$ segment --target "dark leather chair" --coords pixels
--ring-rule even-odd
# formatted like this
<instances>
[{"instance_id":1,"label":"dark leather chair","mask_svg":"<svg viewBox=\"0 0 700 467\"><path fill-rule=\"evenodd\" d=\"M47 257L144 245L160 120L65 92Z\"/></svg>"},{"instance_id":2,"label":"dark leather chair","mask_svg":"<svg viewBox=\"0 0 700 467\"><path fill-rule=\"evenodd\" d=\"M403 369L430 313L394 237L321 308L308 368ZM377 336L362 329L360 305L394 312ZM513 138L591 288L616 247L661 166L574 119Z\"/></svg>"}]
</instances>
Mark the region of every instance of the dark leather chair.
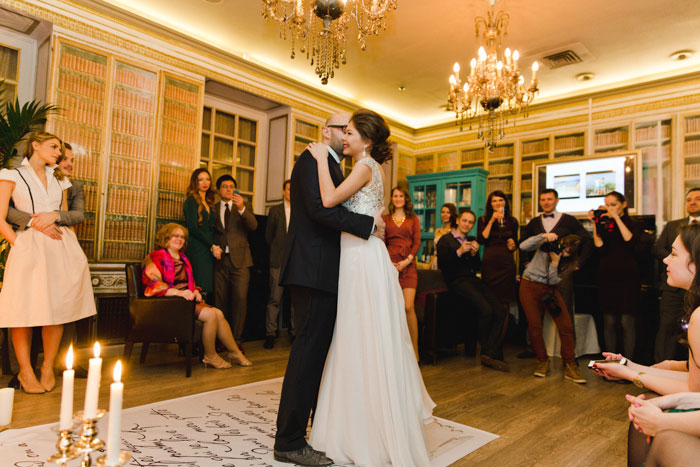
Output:
<instances>
[{"instance_id":1,"label":"dark leather chair","mask_svg":"<svg viewBox=\"0 0 700 467\"><path fill-rule=\"evenodd\" d=\"M191 358L194 344L201 342L202 324L195 318L195 301L188 301L180 297L144 297L141 276L142 271L140 263L129 263L125 264L126 273L127 289L129 301L129 325L125 342L123 359L127 363L131 355L134 343L141 342L142 346L140 358L140 363L144 363L150 343L176 343L183 347L186 360L186 377L190 377L192 365Z\"/></svg>"}]
</instances>

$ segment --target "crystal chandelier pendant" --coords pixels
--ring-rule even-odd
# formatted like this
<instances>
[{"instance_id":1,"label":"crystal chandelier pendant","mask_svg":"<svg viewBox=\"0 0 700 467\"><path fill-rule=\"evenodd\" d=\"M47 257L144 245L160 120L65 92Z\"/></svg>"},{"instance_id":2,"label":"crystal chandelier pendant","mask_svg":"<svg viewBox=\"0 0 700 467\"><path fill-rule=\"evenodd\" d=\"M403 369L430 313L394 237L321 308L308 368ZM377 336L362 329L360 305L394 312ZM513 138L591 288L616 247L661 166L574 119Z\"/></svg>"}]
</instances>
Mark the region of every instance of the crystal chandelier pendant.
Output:
<instances>
[{"instance_id":1,"label":"crystal chandelier pendant","mask_svg":"<svg viewBox=\"0 0 700 467\"><path fill-rule=\"evenodd\" d=\"M300 52L304 53L324 85L334 76L336 69L346 63L347 33L350 23L354 22L358 29L358 40L361 50L366 50L365 37L378 34L386 28L386 18L390 10L397 8L397 0L262 0L262 16L266 19L272 19L281 23L280 37L284 39L290 34L292 45L291 59L295 58L298 43Z\"/></svg>"},{"instance_id":2,"label":"crystal chandelier pendant","mask_svg":"<svg viewBox=\"0 0 700 467\"><path fill-rule=\"evenodd\" d=\"M522 112L526 118L528 106L539 91L536 76L538 65L535 61L532 66L532 76L529 86L525 87L525 79L518 66L519 54L517 50L513 52L508 48L502 50L502 39L507 33L509 15L501 11L495 15L494 7L496 0L490 0L491 5L487 18L479 17L475 19L476 37L481 39L482 45L479 49L477 57L472 58L470 74L462 81L459 76L460 68L458 62L453 66L453 74L449 77L450 89L448 96L447 110L455 112L456 121L462 129L465 121L471 121L478 119L478 137L483 140L491 153L495 148L498 140L504 137L509 116L513 116L513 125L517 116Z\"/></svg>"}]
</instances>

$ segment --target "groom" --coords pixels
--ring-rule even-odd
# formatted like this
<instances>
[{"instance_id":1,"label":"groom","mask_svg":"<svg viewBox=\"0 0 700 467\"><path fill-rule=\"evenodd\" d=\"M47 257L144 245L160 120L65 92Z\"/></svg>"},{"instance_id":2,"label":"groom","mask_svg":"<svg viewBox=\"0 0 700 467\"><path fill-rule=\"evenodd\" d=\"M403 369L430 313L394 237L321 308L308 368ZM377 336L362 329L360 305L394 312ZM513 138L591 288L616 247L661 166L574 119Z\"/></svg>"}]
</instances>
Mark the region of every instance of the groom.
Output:
<instances>
[{"instance_id":1,"label":"groom","mask_svg":"<svg viewBox=\"0 0 700 467\"><path fill-rule=\"evenodd\" d=\"M292 346L284 379L278 416L274 453L274 460L306 466L325 466L333 463L325 454L310 448L305 439L310 412L316 405L324 365L333 334L336 317L341 231L366 239L372 234L383 236L384 226L380 212L373 217L353 213L340 206L324 209L319 189L317 163L306 149L295 164L291 177L291 212L281 268L280 284L289 288L294 309L296 337ZM341 161L343 157L342 137L351 115L340 113L329 117L322 131L323 141L329 148L329 166L334 183L337 187L343 180Z\"/></svg>"}]
</instances>

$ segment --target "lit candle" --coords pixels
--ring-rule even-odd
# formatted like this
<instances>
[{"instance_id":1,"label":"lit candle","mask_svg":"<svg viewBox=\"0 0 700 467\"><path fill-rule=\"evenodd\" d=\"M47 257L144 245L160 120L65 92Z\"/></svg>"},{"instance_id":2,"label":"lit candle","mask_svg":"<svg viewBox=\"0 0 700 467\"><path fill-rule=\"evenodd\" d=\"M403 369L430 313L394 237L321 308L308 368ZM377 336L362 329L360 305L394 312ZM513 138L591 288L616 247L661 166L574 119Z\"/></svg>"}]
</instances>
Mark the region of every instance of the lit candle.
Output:
<instances>
[{"instance_id":1,"label":"lit candle","mask_svg":"<svg viewBox=\"0 0 700 467\"><path fill-rule=\"evenodd\" d=\"M504 52L505 57L506 61L506 64L510 65L511 61L511 50L508 48L506 48Z\"/></svg>"},{"instance_id":2,"label":"lit candle","mask_svg":"<svg viewBox=\"0 0 700 467\"><path fill-rule=\"evenodd\" d=\"M486 52L483 46L481 46L478 50L478 55L480 60L485 60L487 56L486 53Z\"/></svg>"},{"instance_id":3,"label":"lit candle","mask_svg":"<svg viewBox=\"0 0 700 467\"><path fill-rule=\"evenodd\" d=\"M534 61L532 65L532 80L533 82L536 81L536 76L539 66L537 61Z\"/></svg>"},{"instance_id":4,"label":"lit candle","mask_svg":"<svg viewBox=\"0 0 700 467\"><path fill-rule=\"evenodd\" d=\"M496 69L497 67L497 73L498 77L501 77L502 75L503 63L500 61L498 61L497 64Z\"/></svg>"},{"instance_id":5,"label":"lit candle","mask_svg":"<svg viewBox=\"0 0 700 467\"><path fill-rule=\"evenodd\" d=\"M458 76L460 70L460 66L458 62L455 62L453 66L453 72Z\"/></svg>"},{"instance_id":6,"label":"lit candle","mask_svg":"<svg viewBox=\"0 0 700 467\"><path fill-rule=\"evenodd\" d=\"M62 394L61 398L60 419L59 430L70 430L72 426L73 414L74 375L76 371L72 369L73 365L73 350L71 345L67 353L66 360L66 369L63 373Z\"/></svg>"},{"instance_id":7,"label":"lit candle","mask_svg":"<svg viewBox=\"0 0 700 467\"><path fill-rule=\"evenodd\" d=\"M470 63L471 69L471 70L470 74L473 76L475 72L476 63L476 59L474 58L473 57Z\"/></svg>"},{"instance_id":8,"label":"lit candle","mask_svg":"<svg viewBox=\"0 0 700 467\"><path fill-rule=\"evenodd\" d=\"M107 449L106 460L105 464L110 466L119 464L120 450L121 415L123 396L123 384L121 381L121 360L115 364L113 375L114 381L110 387L109 421L108 426Z\"/></svg>"},{"instance_id":9,"label":"lit candle","mask_svg":"<svg viewBox=\"0 0 700 467\"><path fill-rule=\"evenodd\" d=\"M5 426L10 425L12 419L13 405L14 392L14 388L2 388L0 391L0 426Z\"/></svg>"},{"instance_id":10,"label":"lit candle","mask_svg":"<svg viewBox=\"0 0 700 467\"><path fill-rule=\"evenodd\" d=\"M100 386L102 359L99 358L100 352L100 346L97 341L94 346L94 358L89 359L89 364L84 411L84 417L88 419L96 418Z\"/></svg>"},{"instance_id":11,"label":"lit candle","mask_svg":"<svg viewBox=\"0 0 700 467\"><path fill-rule=\"evenodd\" d=\"M517 68L517 64L519 57L519 52L516 50L515 50L512 55L513 61L513 67L515 71Z\"/></svg>"},{"instance_id":12,"label":"lit candle","mask_svg":"<svg viewBox=\"0 0 700 467\"><path fill-rule=\"evenodd\" d=\"M456 85L456 79L454 75L450 75L449 82L452 90L453 89L454 89Z\"/></svg>"}]
</instances>

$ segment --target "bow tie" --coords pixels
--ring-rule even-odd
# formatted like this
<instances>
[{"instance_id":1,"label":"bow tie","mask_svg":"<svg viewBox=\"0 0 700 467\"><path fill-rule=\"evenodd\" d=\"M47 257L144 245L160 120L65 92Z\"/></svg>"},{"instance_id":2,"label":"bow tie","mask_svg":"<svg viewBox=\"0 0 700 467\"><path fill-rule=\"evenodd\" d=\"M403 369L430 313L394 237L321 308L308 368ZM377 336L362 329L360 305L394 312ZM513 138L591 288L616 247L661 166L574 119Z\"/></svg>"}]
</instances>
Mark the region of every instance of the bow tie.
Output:
<instances>
[{"instance_id":1,"label":"bow tie","mask_svg":"<svg viewBox=\"0 0 700 467\"><path fill-rule=\"evenodd\" d=\"M543 218L554 218L554 214L543 214Z\"/></svg>"}]
</instances>

